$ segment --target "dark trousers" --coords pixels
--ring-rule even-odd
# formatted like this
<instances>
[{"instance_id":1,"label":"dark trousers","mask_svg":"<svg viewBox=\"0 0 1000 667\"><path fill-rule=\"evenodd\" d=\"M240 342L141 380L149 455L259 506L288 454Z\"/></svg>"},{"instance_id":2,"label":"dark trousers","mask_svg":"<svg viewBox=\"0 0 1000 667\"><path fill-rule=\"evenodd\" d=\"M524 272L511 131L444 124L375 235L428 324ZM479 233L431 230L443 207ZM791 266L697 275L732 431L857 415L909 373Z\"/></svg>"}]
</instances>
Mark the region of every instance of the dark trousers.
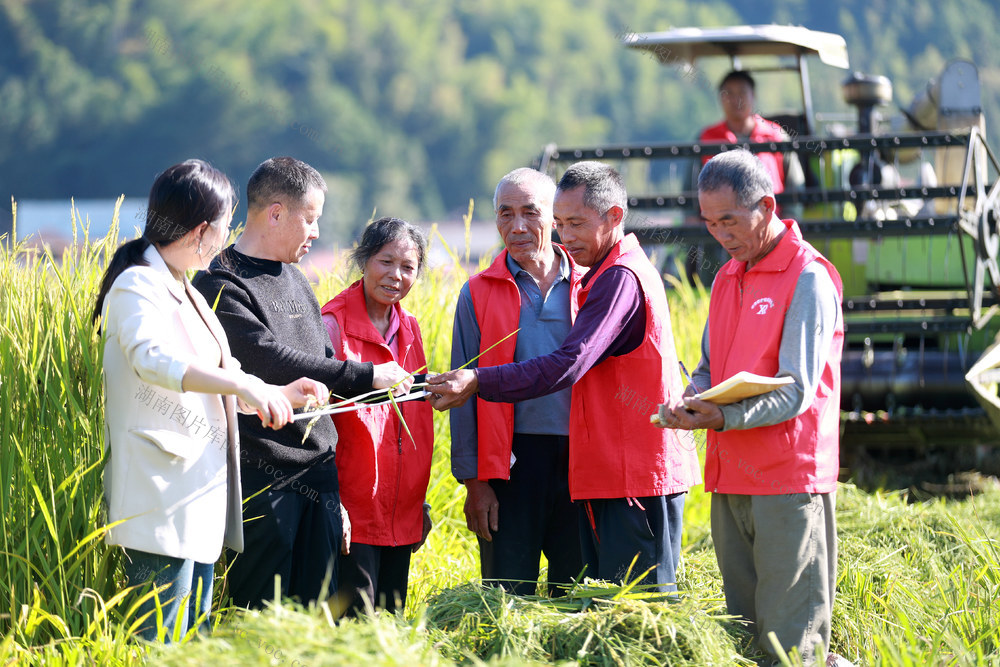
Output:
<instances>
[{"instance_id":1,"label":"dark trousers","mask_svg":"<svg viewBox=\"0 0 1000 667\"><path fill-rule=\"evenodd\" d=\"M512 450L516 459L509 480L490 480L499 503L498 530L492 534L492 543L480 539L481 573L484 580L497 580L505 588L519 595L534 594L539 573L539 559L543 552L549 562L548 579L550 583L568 584L579 575L582 568L580 549L578 509L570 500L568 484L568 436L514 434Z\"/></svg>"},{"instance_id":2,"label":"dark trousers","mask_svg":"<svg viewBox=\"0 0 1000 667\"><path fill-rule=\"evenodd\" d=\"M351 543L349 556L341 556L339 570L338 597L349 615L356 616L366 610L366 599L375 608L382 608L392 613L405 607L410 559L412 552L412 545L393 547Z\"/></svg>"},{"instance_id":3,"label":"dark trousers","mask_svg":"<svg viewBox=\"0 0 1000 667\"><path fill-rule=\"evenodd\" d=\"M586 576L623 583L630 566L629 582L652 567L650 572L639 582L644 585L655 584L654 591L665 592L676 591L676 572L680 557L683 510L686 492L669 495L624 499L596 499L581 502L580 523L583 556L588 565Z\"/></svg>"},{"instance_id":4,"label":"dark trousers","mask_svg":"<svg viewBox=\"0 0 1000 667\"><path fill-rule=\"evenodd\" d=\"M282 597L293 597L305 604L336 592L338 558L343 536L339 494L335 492L305 494L290 490L265 490L247 501L244 506L244 552L239 554L228 550L230 563L227 579L233 604L243 607L261 608L265 600L274 600L276 593ZM280 587L276 590L275 575L280 576Z\"/></svg>"}]
</instances>

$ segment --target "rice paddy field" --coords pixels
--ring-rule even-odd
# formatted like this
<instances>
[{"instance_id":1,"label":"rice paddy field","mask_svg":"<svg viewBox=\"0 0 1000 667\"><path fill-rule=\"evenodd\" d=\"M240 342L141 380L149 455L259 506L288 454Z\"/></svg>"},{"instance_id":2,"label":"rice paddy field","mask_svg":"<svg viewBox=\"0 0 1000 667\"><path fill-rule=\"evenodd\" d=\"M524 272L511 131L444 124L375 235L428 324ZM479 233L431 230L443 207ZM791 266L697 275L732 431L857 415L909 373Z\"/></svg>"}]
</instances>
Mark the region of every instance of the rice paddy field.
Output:
<instances>
[{"instance_id":1,"label":"rice paddy field","mask_svg":"<svg viewBox=\"0 0 1000 667\"><path fill-rule=\"evenodd\" d=\"M435 526L425 547L413 558L406 614L338 622L326 603L303 608L285 600L260 613L228 608L223 584L217 582L212 634L164 647L129 640L129 627L135 623L135 597L124 590L117 550L104 546L101 504L102 434L101 343L88 318L103 267L119 241L90 238L81 230L73 246L60 257L7 237L0 244L0 548L0 664L305 665L751 665L759 655L741 625L727 617L708 524L708 498L699 487L691 492L686 509L685 543L677 599L650 598L639 590L586 581L562 598L511 597L478 581L478 549L461 513L465 493L450 476L447 417L436 414L436 452L428 497ZM838 489L839 573L831 649L860 665L999 665L1000 659L1000 491L990 489L961 500L916 499L904 491L865 492L846 482ZM447 369L454 301L467 275L465 259L448 250L454 261L426 271L403 304L419 318L432 370ZM695 362L708 300L704 290L676 285L668 293L681 357ZM350 279L345 268L319 277L315 290L321 302L336 294Z\"/></svg>"}]
</instances>

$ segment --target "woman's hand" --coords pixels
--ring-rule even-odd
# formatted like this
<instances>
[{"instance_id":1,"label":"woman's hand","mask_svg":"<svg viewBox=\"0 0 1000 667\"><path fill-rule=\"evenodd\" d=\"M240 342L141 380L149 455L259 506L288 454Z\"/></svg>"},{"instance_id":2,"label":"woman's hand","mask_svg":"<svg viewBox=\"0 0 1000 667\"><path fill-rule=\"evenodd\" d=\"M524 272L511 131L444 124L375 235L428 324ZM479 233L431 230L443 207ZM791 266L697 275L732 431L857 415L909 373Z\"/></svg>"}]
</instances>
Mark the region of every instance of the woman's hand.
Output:
<instances>
[{"instance_id":1,"label":"woman's hand","mask_svg":"<svg viewBox=\"0 0 1000 667\"><path fill-rule=\"evenodd\" d=\"M325 384L309 378L303 377L280 388L282 392L294 408L304 407L308 405L325 405L329 397L329 390Z\"/></svg>"},{"instance_id":2,"label":"woman's hand","mask_svg":"<svg viewBox=\"0 0 1000 667\"><path fill-rule=\"evenodd\" d=\"M292 405L289 399L283 392L284 388L268 384L253 376L247 375L247 380L241 384L237 394L238 399L246 406L257 413L265 427L270 427L276 430L281 428L292 419Z\"/></svg>"}]
</instances>

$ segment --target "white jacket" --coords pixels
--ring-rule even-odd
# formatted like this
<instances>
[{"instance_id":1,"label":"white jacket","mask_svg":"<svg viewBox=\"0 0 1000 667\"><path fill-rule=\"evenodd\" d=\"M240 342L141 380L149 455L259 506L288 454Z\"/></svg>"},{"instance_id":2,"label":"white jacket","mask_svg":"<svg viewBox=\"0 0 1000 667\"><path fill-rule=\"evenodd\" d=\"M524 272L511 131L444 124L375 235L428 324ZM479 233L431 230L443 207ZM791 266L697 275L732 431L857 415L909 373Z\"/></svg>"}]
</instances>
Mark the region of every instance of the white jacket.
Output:
<instances>
[{"instance_id":1,"label":"white jacket","mask_svg":"<svg viewBox=\"0 0 1000 667\"><path fill-rule=\"evenodd\" d=\"M233 397L182 391L182 379L191 361L237 368L240 364L231 357L226 335L214 313L197 290L177 282L153 245L143 255L150 266L134 266L119 274L106 297L103 312L106 463L103 483L109 523L123 521L109 529L106 542L144 551L206 563L217 561L224 544L239 551L243 548L238 440ZM196 310L185 291L199 304Z\"/></svg>"}]
</instances>

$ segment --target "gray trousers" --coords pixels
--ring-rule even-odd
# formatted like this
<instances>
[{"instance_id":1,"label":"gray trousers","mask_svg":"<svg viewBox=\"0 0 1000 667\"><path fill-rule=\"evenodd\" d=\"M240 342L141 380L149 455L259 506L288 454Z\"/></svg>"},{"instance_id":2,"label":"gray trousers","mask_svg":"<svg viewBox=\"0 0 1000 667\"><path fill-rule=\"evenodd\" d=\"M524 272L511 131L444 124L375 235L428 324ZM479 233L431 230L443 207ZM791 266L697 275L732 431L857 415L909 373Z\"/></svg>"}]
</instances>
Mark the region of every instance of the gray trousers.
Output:
<instances>
[{"instance_id":1,"label":"gray trousers","mask_svg":"<svg viewBox=\"0 0 1000 667\"><path fill-rule=\"evenodd\" d=\"M758 639L758 645L772 658L764 664L778 664L777 654L767 636L773 631L785 652L797 647L805 665L814 665L816 646L821 644L824 657L829 646L836 576L837 550L835 516L835 493L821 494L744 495L715 493L712 498L711 513L712 534L729 613L747 619Z\"/></svg>"}]
</instances>

